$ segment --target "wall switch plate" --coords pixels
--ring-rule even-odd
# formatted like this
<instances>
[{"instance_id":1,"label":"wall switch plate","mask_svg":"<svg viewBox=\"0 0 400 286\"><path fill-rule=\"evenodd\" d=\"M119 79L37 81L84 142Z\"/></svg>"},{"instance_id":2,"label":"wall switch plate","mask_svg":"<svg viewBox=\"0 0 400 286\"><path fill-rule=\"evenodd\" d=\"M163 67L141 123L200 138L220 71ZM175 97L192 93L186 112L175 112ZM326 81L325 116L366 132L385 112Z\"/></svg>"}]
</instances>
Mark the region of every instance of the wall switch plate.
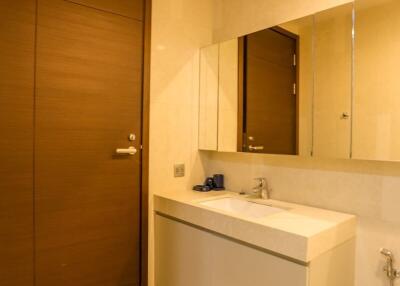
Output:
<instances>
[{"instance_id":1,"label":"wall switch plate","mask_svg":"<svg viewBox=\"0 0 400 286\"><path fill-rule=\"evenodd\" d=\"M183 164L175 164L174 167L174 177L184 177L185 175L185 165Z\"/></svg>"}]
</instances>

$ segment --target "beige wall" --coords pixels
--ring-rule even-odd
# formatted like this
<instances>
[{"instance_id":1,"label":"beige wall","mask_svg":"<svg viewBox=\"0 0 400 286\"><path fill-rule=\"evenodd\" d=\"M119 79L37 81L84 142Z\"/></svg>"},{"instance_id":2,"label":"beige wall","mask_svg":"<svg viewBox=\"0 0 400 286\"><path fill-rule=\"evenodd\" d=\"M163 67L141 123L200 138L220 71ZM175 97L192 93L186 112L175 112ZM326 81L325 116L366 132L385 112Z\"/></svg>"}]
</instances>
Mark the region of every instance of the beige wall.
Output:
<instances>
[{"instance_id":1,"label":"beige wall","mask_svg":"<svg viewBox=\"0 0 400 286\"><path fill-rule=\"evenodd\" d=\"M180 0L152 0L152 33L151 64L150 111L150 203L149 266L149 286L153 285L153 233L152 194L156 192L168 191L169 189L180 190L188 190L193 183L203 179L204 174L201 160L198 153L198 112L199 72L199 48L211 43L212 17L212 1ZM186 176L182 178L173 178L173 163L186 163Z\"/></svg>"}]
</instances>

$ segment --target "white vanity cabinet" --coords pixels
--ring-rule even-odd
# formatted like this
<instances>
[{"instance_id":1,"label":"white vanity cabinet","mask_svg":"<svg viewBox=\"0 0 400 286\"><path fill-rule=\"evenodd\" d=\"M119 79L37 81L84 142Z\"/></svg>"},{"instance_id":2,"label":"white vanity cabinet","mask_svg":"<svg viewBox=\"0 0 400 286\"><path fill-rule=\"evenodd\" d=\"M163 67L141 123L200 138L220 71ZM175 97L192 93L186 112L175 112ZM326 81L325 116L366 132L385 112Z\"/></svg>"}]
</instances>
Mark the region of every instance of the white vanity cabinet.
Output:
<instances>
[{"instance_id":1,"label":"white vanity cabinet","mask_svg":"<svg viewBox=\"0 0 400 286\"><path fill-rule=\"evenodd\" d=\"M197 226L183 222L158 213L155 216L155 228L156 286L303 286L352 286L354 278L354 239L347 241L309 262L305 262L274 254L264 249L227 237Z\"/></svg>"}]
</instances>

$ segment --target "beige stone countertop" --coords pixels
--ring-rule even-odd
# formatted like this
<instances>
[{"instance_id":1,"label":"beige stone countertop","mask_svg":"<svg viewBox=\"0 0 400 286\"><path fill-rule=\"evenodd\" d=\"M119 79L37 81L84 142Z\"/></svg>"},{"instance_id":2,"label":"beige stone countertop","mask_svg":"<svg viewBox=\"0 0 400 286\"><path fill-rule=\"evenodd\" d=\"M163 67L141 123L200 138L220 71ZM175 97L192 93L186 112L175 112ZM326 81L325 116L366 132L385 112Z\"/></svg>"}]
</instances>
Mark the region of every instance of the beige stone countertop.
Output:
<instances>
[{"instance_id":1,"label":"beige stone countertop","mask_svg":"<svg viewBox=\"0 0 400 286\"><path fill-rule=\"evenodd\" d=\"M154 195L154 208L157 212L200 227L244 242L266 250L304 263L308 263L318 256L355 237L356 233L356 216L317 208L273 200L252 199L234 192L224 191L213 191L204 193L192 191L183 192L167 192ZM285 210L265 217L253 218L227 212L201 205L200 202L225 197L232 197L249 200L260 204L264 204L274 207L281 208Z\"/></svg>"}]
</instances>

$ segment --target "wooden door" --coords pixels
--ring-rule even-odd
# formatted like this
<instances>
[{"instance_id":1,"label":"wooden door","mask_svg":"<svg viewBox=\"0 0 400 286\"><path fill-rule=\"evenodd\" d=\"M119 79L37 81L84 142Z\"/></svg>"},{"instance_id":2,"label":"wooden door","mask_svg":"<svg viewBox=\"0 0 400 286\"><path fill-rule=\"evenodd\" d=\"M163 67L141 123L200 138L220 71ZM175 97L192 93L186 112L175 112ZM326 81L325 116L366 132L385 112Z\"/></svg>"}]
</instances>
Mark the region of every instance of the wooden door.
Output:
<instances>
[{"instance_id":1,"label":"wooden door","mask_svg":"<svg viewBox=\"0 0 400 286\"><path fill-rule=\"evenodd\" d=\"M288 32L271 28L245 36L245 56L244 95L245 99L244 118L245 140L246 144L245 151L279 154L297 154L297 121L295 84L296 82L296 71L295 58L297 42L296 38ZM251 146L262 147L258 150L252 150Z\"/></svg>"},{"instance_id":2,"label":"wooden door","mask_svg":"<svg viewBox=\"0 0 400 286\"><path fill-rule=\"evenodd\" d=\"M38 15L37 60L36 139L35 183L36 195L35 205L36 223L36 286L130 286L139 285L140 260L140 162L143 41L143 24L142 20L63 0L39 0ZM126 148L133 145L138 150L137 154L117 156L115 152L116 148ZM128 141L128 134L136 134L135 141Z\"/></svg>"},{"instance_id":3,"label":"wooden door","mask_svg":"<svg viewBox=\"0 0 400 286\"><path fill-rule=\"evenodd\" d=\"M33 286L33 122L34 90L34 49L35 27L35 12L36 6L34 0L1 0L0 5L1 16L0 21L0 155L0 286Z\"/></svg>"}]
</instances>

